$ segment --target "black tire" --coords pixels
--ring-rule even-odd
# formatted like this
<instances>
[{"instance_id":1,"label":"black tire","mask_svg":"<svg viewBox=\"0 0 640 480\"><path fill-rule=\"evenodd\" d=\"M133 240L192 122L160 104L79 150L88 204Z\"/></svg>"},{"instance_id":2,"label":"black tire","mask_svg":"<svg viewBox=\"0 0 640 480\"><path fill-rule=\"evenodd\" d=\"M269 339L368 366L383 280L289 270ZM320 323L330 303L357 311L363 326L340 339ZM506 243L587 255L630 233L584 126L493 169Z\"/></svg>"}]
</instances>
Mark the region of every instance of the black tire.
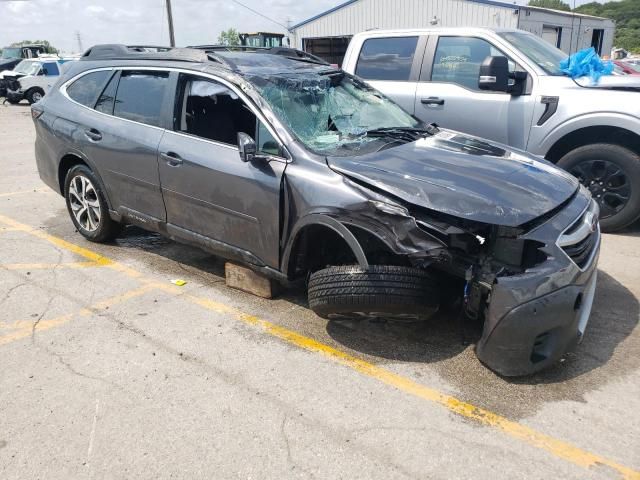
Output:
<instances>
[{"instance_id":1,"label":"black tire","mask_svg":"<svg viewBox=\"0 0 640 480\"><path fill-rule=\"evenodd\" d=\"M31 105L35 103L41 99L45 94L45 92L41 89L36 87L27 91L25 97L29 103ZM40 96L38 99L38 95Z\"/></svg>"},{"instance_id":2,"label":"black tire","mask_svg":"<svg viewBox=\"0 0 640 480\"><path fill-rule=\"evenodd\" d=\"M630 150L617 145L607 144L594 144L576 148L568 153L558 161L557 165L568 171L578 178L591 192L595 200L599 203L601 211L600 220L601 229L605 232L614 232L630 225L640 217L640 157ZM620 173L613 176L617 168Z\"/></svg>"},{"instance_id":3,"label":"black tire","mask_svg":"<svg viewBox=\"0 0 640 480\"><path fill-rule=\"evenodd\" d=\"M20 101L19 100L6 98L6 101L11 104L14 105L16 105L20 103Z\"/></svg>"},{"instance_id":4,"label":"black tire","mask_svg":"<svg viewBox=\"0 0 640 480\"><path fill-rule=\"evenodd\" d=\"M111 241L121 232L121 225L110 218L108 206L99 182L93 172L86 165L77 165L70 169L66 176L64 186L64 194L68 211L74 225L78 231L88 240L99 243ZM83 182L82 178L87 179L90 183L94 193L90 193L88 188L87 198L94 206L90 208L87 203L78 202L79 197L72 192L79 190L77 186ZM86 216L80 215L80 221L74 212L78 205L85 208ZM70 184L76 181L74 189ZM96 208L99 212L99 215L95 216ZM89 223L89 215L91 218L91 224ZM82 220L84 217L86 221Z\"/></svg>"},{"instance_id":5,"label":"black tire","mask_svg":"<svg viewBox=\"0 0 640 480\"><path fill-rule=\"evenodd\" d=\"M415 268L396 266L379 265L370 267L365 270L358 266L337 266L324 269L311 274L308 286L308 299L310 308L322 318L357 317L426 318L436 311L439 305L439 291L431 274Z\"/></svg>"}]
</instances>

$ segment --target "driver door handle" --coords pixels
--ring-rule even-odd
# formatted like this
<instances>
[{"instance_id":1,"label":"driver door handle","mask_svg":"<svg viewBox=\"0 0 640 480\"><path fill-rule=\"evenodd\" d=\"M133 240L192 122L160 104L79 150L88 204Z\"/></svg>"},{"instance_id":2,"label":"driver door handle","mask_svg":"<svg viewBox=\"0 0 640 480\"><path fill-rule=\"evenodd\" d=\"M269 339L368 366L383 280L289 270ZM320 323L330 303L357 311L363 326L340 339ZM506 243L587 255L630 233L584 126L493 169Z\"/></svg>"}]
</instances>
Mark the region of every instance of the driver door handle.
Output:
<instances>
[{"instance_id":1,"label":"driver door handle","mask_svg":"<svg viewBox=\"0 0 640 480\"><path fill-rule=\"evenodd\" d=\"M90 129L85 130L85 136L89 139L93 141L100 141L102 138L102 134L97 130L92 128Z\"/></svg>"},{"instance_id":2,"label":"driver door handle","mask_svg":"<svg viewBox=\"0 0 640 480\"><path fill-rule=\"evenodd\" d=\"M429 97L427 98L423 98L421 99L421 103L425 105L444 105L445 101L446 100L436 97Z\"/></svg>"},{"instance_id":3,"label":"driver door handle","mask_svg":"<svg viewBox=\"0 0 640 480\"><path fill-rule=\"evenodd\" d=\"M169 166L173 167L177 167L183 164L183 159L177 153L173 152L169 151L171 152L162 153L160 154L161 158L163 158Z\"/></svg>"}]
</instances>

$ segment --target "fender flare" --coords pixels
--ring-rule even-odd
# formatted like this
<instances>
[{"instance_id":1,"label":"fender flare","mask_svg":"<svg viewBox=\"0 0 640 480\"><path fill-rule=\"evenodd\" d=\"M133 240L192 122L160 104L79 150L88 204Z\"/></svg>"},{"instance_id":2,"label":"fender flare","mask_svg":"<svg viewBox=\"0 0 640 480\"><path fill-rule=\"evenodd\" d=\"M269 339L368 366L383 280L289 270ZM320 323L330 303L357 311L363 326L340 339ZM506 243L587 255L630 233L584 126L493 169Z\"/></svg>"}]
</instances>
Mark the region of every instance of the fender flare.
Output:
<instances>
[{"instance_id":1,"label":"fender flare","mask_svg":"<svg viewBox=\"0 0 640 480\"><path fill-rule=\"evenodd\" d=\"M114 210L111 200L109 197L109 193L102 178L95 165L86 155L78 150L73 149L69 149L64 151L58 156L59 160L57 166L57 176L59 177L62 159L67 156L73 156L78 158L89 167L95 176L99 183L99 185L105 197L109 210ZM60 194L64 196L64 180L63 178L60 187Z\"/></svg>"},{"instance_id":2,"label":"fender flare","mask_svg":"<svg viewBox=\"0 0 640 480\"><path fill-rule=\"evenodd\" d=\"M331 229L343 239L351 249L360 267L367 269L369 264L363 249L351 231L344 225L334 218L323 214L311 214L302 218L295 226L289 238L283 254L281 271L288 272L291 252L301 230L307 226L318 225Z\"/></svg>"},{"instance_id":3,"label":"fender flare","mask_svg":"<svg viewBox=\"0 0 640 480\"><path fill-rule=\"evenodd\" d=\"M584 128L597 127L616 127L640 136L640 121L631 115L613 112L596 112L598 113L583 114L567 119L553 128L544 138L540 140L536 148L529 150L533 153L545 157L552 148L567 135Z\"/></svg>"}]
</instances>

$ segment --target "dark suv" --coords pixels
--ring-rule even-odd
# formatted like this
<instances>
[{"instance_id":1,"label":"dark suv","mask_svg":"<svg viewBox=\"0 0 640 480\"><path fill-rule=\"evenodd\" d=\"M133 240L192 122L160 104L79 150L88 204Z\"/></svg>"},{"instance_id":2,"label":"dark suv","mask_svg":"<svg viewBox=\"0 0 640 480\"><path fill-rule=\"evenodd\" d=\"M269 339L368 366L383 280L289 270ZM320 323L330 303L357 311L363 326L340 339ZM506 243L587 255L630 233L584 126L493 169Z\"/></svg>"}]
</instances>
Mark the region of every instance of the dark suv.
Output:
<instances>
[{"instance_id":1,"label":"dark suv","mask_svg":"<svg viewBox=\"0 0 640 480\"><path fill-rule=\"evenodd\" d=\"M293 50L226 51L207 49L158 49L105 45L94 47L75 63L46 97L31 108L37 132L36 157L41 179L64 196L75 228L88 240L102 242L115 238L123 224L134 224L240 262L280 282L307 281L310 308L323 317L422 317L434 312L441 303L458 302L467 316L484 319L484 330L476 349L481 361L503 375L525 375L552 364L581 338L587 324L594 295L600 239L597 205L574 177L544 161L508 147L422 123L356 77Z\"/></svg>"}]
</instances>

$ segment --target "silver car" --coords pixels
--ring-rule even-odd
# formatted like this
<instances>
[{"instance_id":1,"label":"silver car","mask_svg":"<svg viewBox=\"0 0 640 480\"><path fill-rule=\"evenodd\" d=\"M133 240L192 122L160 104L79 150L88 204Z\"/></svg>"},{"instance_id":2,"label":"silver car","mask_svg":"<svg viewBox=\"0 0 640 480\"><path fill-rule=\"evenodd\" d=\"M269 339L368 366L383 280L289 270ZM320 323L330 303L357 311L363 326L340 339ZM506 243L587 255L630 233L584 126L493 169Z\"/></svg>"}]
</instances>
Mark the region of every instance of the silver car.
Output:
<instances>
[{"instance_id":1,"label":"silver car","mask_svg":"<svg viewBox=\"0 0 640 480\"><path fill-rule=\"evenodd\" d=\"M502 143L541 156L571 172L590 190L600 207L602 230L613 231L626 227L640 217L640 78L605 76L595 86L587 77L576 80L564 75L559 66L566 54L535 35L519 30L501 30L474 28L434 28L430 29L368 31L353 36L344 60L343 69L359 76L394 100L421 120Z\"/></svg>"}]
</instances>

